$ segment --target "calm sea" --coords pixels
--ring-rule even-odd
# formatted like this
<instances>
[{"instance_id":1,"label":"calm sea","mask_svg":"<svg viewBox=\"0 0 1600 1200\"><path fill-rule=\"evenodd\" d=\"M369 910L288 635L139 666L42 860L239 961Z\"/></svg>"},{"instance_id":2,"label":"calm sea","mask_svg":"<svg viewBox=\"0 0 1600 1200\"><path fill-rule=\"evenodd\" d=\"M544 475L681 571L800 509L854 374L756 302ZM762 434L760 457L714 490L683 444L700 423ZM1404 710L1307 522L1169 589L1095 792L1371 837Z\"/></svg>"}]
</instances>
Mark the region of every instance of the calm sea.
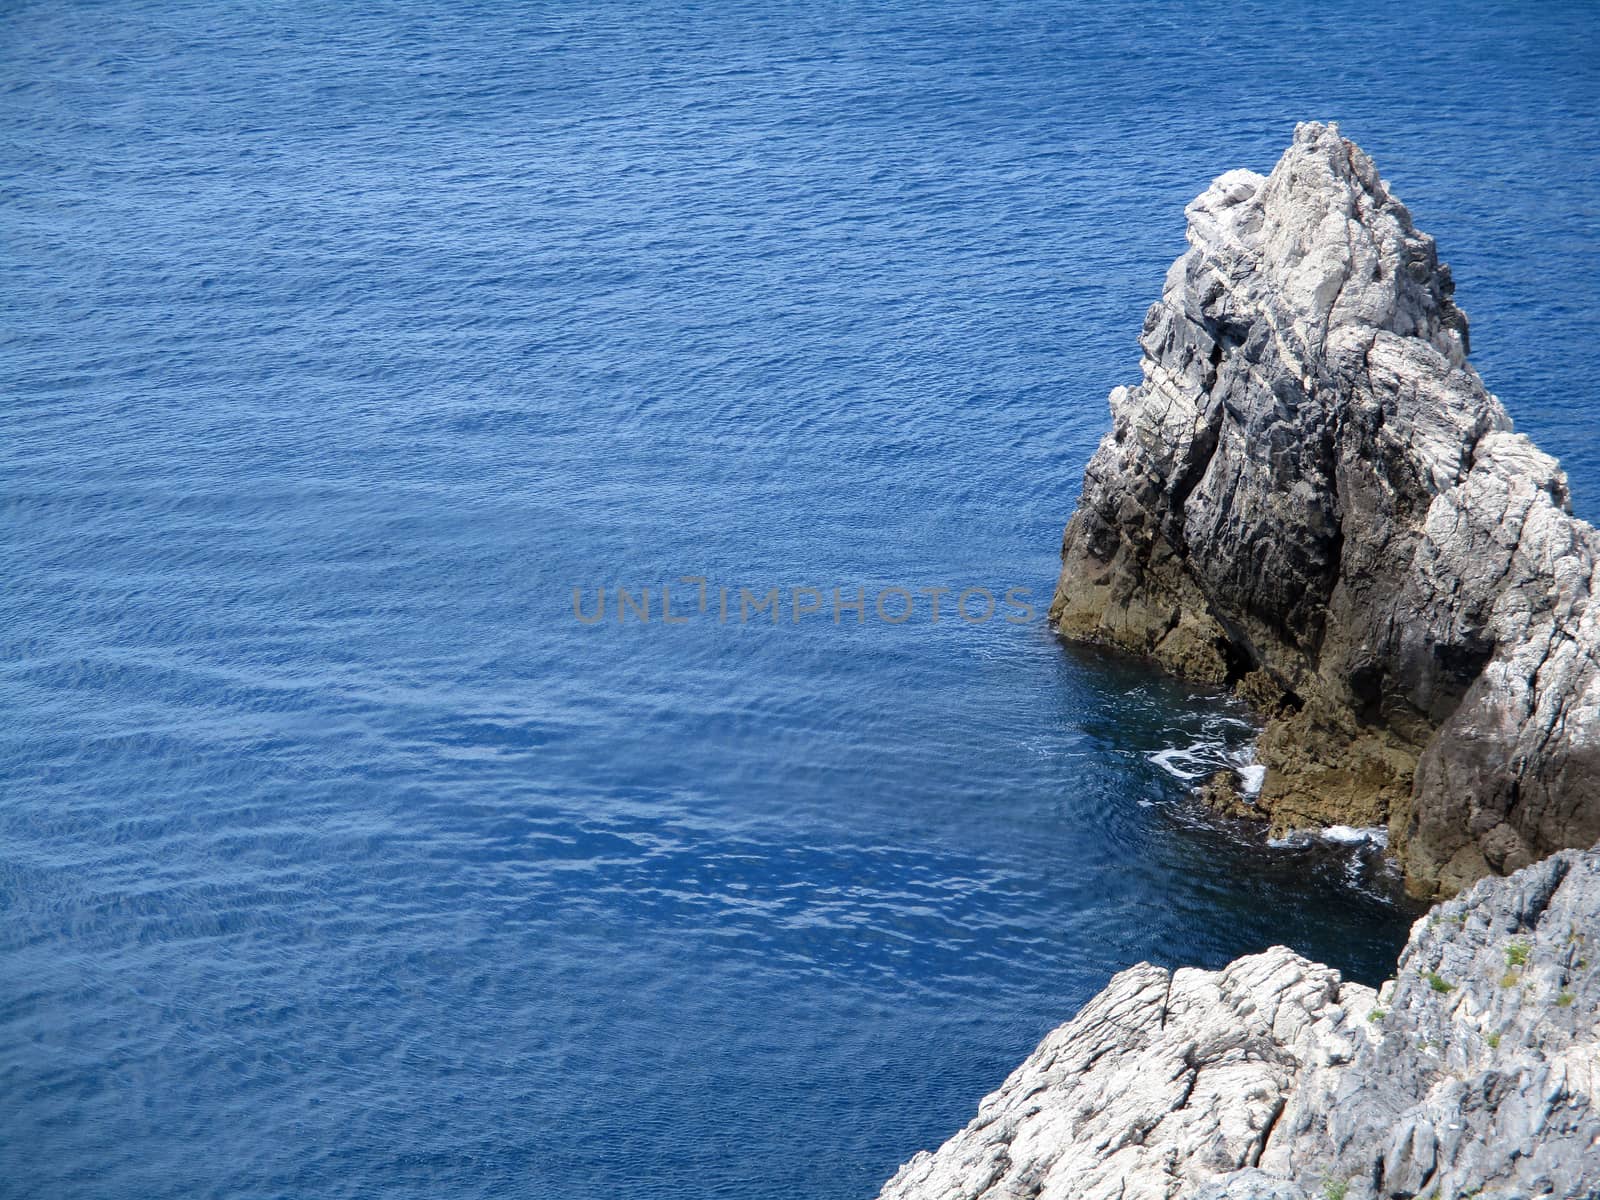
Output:
<instances>
[{"instance_id":1,"label":"calm sea","mask_svg":"<svg viewBox=\"0 0 1600 1200\"><path fill-rule=\"evenodd\" d=\"M1136 333L1183 238L1182 206L1224 168L1270 168L1300 118L1335 118L1365 146L1455 267L1479 368L1525 429L1567 462L1581 514L1600 515L1594 379L1600 378L1600 6L1416 2L1390 13L1324 0L1241 4L330 4L7 3L0 31L4 435L0 442L0 1193L7 1197L470 1197L845 1200L870 1196L903 1158L950 1135L1041 1035L1134 961L1212 965L1280 941L1375 982L1413 917L1360 843L1274 847L1196 815L1181 778L1244 751L1250 726L1226 704L1056 643L1041 621L930 619L928 587L1023 589L1041 606L1111 386L1137 379ZM621 586L652 589L653 620L580 624L571 603ZM737 621L738 587L782 590L783 620ZM871 602L886 587L913 592L912 620L883 622ZM832 588L868 596L867 620L831 617ZM793 622L794 587L818 588L827 606Z\"/></svg>"}]
</instances>

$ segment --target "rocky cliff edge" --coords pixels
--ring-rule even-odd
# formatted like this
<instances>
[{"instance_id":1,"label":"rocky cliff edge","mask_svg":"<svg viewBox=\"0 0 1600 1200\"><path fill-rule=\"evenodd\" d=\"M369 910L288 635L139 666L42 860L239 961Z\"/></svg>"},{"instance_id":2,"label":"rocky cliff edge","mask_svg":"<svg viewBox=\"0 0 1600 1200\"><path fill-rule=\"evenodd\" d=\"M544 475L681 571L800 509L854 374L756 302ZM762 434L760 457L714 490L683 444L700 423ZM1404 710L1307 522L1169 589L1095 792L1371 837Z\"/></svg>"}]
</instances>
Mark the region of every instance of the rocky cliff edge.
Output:
<instances>
[{"instance_id":1,"label":"rocky cliff edge","mask_svg":"<svg viewBox=\"0 0 1600 1200\"><path fill-rule=\"evenodd\" d=\"M1281 948L1239 959L1221 971L1166 970L1143 963L1121 973L1073 1019L1047 1036L1025 1063L981 1103L976 1119L938 1150L912 1158L884 1188L879 1200L1369 1200L1600 1196L1600 853L1567 851L1507 878L1487 879L1417 922L1391 981L1375 991Z\"/></svg>"}]
</instances>

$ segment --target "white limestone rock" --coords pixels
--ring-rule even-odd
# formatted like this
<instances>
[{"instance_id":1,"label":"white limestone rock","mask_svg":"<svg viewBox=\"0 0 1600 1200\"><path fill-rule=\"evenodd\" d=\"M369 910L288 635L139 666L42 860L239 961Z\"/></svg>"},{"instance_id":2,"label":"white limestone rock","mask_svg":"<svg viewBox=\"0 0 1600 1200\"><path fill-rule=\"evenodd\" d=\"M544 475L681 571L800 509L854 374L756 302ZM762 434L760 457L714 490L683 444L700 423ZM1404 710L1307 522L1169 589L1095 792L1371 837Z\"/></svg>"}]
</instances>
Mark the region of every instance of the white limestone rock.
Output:
<instances>
[{"instance_id":1,"label":"white limestone rock","mask_svg":"<svg viewBox=\"0 0 1600 1200\"><path fill-rule=\"evenodd\" d=\"M1119 974L1075 1018L1051 1033L997 1091L984 1099L975 1120L936 1151L917 1154L886 1184L878 1200L1301 1200L1341 1193L1349 1200L1404 1200L1430 1196L1596 1197L1600 1187L1600 852L1567 851L1505 879L1487 879L1417 922L1392 980L1376 993L1281 947L1240 959L1221 971L1166 970L1143 963Z\"/></svg>"},{"instance_id":2,"label":"white limestone rock","mask_svg":"<svg viewBox=\"0 0 1600 1200\"><path fill-rule=\"evenodd\" d=\"M1144 963L1121 973L1072 1021L1054 1031L1004 1084L982 1102L977 1119L936 1154L913 1157L883 1191L881 1200L954 1200L1035 1197L1039 1200L1143 1200L1169 1197L1179 1180L1203 1181L1256 1163L1294 1085L1309 1065L1345 1059L1370 1035L1365 1018L1375 1002L1371 989L1341 981L1338 973L1277 947L1214 972L1186 969L1170 972Z\"/></svg>"}]
</instances>

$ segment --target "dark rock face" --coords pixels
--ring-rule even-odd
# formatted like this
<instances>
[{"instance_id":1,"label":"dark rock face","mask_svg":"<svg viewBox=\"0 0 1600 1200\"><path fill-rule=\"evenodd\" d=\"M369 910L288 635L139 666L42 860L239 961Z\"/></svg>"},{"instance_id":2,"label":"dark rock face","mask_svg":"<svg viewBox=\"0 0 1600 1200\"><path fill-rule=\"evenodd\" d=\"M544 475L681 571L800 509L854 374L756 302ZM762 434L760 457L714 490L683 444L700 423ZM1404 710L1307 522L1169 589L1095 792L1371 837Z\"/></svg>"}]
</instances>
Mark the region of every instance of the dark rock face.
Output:
<instances>
[{"instance_id":1,"label":"dark rock face","mask_svg":"<svg viewBox=\"0 0 1600 1200\"><path fill-rule=\"evenodd\" d=\"M1301 1200L1338 1195L1350 1200L1407 1200L1432 1196L1598 1197L1600 1188L1600 852L1566 851L1506 879L1486 879L1417 922L1392 979L1376 992L1278 946L1214 972L1138 965L1120 974L1072 1020L1053 1031L944 1146L909 1160L881 1192L881 1200Z\"/></svg>"},{"instance_id":2,"label":"dark rock face","mask_svg":"<svg viewBox=\"0 0 1600 1200\"><path fill-rule=\"evenodd\" d=\"M1173 266L1141 334L1143 382L1111 393L1113 427L1089 465L1078 510L1067 527L1052 619L1063 636L1119 646L1200 681L1237 686L1271 717L1257 752L1268 771L1255 808L1278 827L1385 823L1416 893L1449 893L1487 873L1512 871L1562 847L1589 845L1600 835L1600 613L1589 613L1600 537L1570 514L1565 475L1522 435L1467 361L1467 317L1453 304L1451 274L1361 150L1330 126L1306 123L1270 176L1230 171L1187 207L1189 249Z\"/></svg>"}]
</instances>

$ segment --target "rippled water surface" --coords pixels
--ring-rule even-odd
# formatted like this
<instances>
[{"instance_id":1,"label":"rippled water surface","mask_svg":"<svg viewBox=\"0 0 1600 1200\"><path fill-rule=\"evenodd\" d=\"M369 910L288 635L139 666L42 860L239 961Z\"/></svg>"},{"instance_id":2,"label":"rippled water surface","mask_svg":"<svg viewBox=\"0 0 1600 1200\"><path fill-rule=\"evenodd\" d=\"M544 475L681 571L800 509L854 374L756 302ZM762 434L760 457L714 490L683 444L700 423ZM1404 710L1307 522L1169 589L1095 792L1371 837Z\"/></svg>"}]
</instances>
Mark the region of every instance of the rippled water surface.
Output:
<instances>
[{"instance_id":1,"label":"rippled water surface","mask_svg":"<svg viewBox=\"0 0 1600 1200\"><path fill-rule=\"evenodd\" d=\"M1110 386L1137 378L1135 334L1182 239L1182 205L1226 167L1269 168L1301 117L1337 117L1363 143L1455 267L1480 369L1523 426L1568 463L1580 513L1600 514L1593 309L1600 255L1600 8L1418 2L1400 24L1342 4L1072 7L938 2L909 5L10 4L0 34L5 419L0 772L0 1195L24 1197L490 1197L830 1200L869 1196L902 1158L949 1135L1045 1031L1135 960L1212 965L1279 941L1376 981L1409 922L1356 842L1275 847L1197 817L1180 778L1248 743L1243 714L1130 667L1059 647L1040 622L882 621L716 622L716 587L1024 587L1041 604ZM679 625L575 621L570 589L645 585L708 576L711 612Z\"/></svg>"}]
</instances>

